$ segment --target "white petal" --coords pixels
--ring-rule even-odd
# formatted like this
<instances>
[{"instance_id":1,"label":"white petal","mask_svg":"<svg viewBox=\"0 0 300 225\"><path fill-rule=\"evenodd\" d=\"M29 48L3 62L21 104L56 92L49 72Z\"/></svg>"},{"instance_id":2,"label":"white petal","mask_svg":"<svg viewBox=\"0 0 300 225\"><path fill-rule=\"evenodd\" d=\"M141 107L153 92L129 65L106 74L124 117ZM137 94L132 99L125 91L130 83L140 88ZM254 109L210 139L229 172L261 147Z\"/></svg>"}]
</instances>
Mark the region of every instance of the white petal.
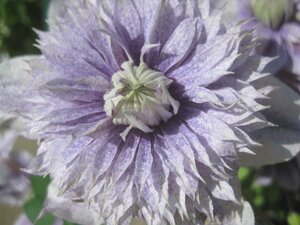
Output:
<instances>
[{"instance_id":1,"label":"white petal","mask_svg":"<svg viewBox=\"0 0 300 225\"><path fill-rule=\"evenodd\" d=\"M23 97L27 96L30 92L30 87L32 87L32 78L30 74L29 75L30 66L28 62L29 61L40 57L38 56L25 56L23 57L19 57L7 60L0 64L0 85L1 89L0 102L0 110L1 108L0 117L2 119L8 119L16 117L13 112L15 112L26 107L26 104Z\"/></svg>"},{"instance_id":2,"label":"white petal","mask_svg":"<svg viewBox=\"0 0 300 225\"><path fill-rule=\"evenodd\" d=\"M98 217L96 211L94 211L90 206L90 208L84 203L73 201L70 200L62 197L58 197L58 192L59 192L58 188L54 182L52 182L49 187L48 190L48 194L47 199L45 205L45 209L46 211L51 213L55 216L78 224L85 225L97 225L101 223L97 219Z\"/></svg>"},{"instance_id":3,"label":"white petal","mask_svg":"<svg viewBox=\"0 0 300 225\"><path fill-rule=\"evenodd\" d=\"M228 182L224 181L220 181L216 186L212 192L213 196L219 199L225 200L228 201L232 201L232 202L236 201L236 199L235 194L233 189Z\"/></svg>"},{"instance_id":4,"label":"white petal","mask_svg":"<svg viewBox=\"0 0 300 225\"><path fill-rule=\"evenodd\" d=\"M287 85L278 79L274 76L268 76L262 79L261 79L254 84L255 88L256 88L262 93L267 95L270 98L264 102L264 105L270 106L270 109L266 111L266 117L275 120L276 124L280 124L289 125L300 128L300 98L299 94ZM269 93L270 88L268 87L273 87ZM264 93L266 89L267 93Z\"/></svg>"},{"instance_id":5,"label":"white petal","mask_svg":"<svg viewBox=\"0 0 300 225\"><path fill-rule=\"evenodd\" d=\"M222 222L222 224L239 225L254 225L255 223L255 219L253 211L249 203L245 201L241 202L243 203L242 209L239 213L238 211L232 212L231 210L231 213L226 215L226 216ZM229 210L230 210L230 206L226 208Z\"/></svg>"},{"instance_id":6,"label":"white petal","mask_svg":"<svg viewBox=\"0 0 300 225\"><path fill-rule=\"evenodd\" d=\"M239 161L240 166L258 166L274 164L280 162L287 161L296 155L300 150L300 131L289 129L277 127L272 127L270 128L266 128L258 132L254 135L258 137L253 139L262 145L260 146L256 146L250 149L255 153L255 155L242 152L238 153Z\"/></svg>"},{"instance_id":7,"label":"white petal","mask_svg":"<svg viewBox=\"0 0 300 225\"><path fill-rule=\"evenodd\" d=\"M66 9L63 2L65 1L61 0L51 0L50 3L48 11L48 22L50 26L56 23L57 19L63 15L65 12L66 14Z\"/></svg>"},{"instance_id":8,"label":"white petal","mask_svg":"<svg viewBox=\"0 0 300 225\"><path fill-rule=\"evenodd\" d=\"M299 94L274 76L269 76L258 81L255 85L263 94L265 90L267 90L266 94L270 98L263 103L271 107L264 112L265 117L277 126L275 127L266 128L253 134L253 139L262 145L251 149L256 155L251 155L243 153L239 153L239 162L241 166L258 166L274 164L280 162L286 161L296 155L300 150L300 98ZM270 87L272 87L270 92Z\"/></svg>"},{"instance_id":9,"label":"white petal","mask_svg":"<svg viewBox=\"0 0 300 225\"><path fill-rule=\"evenodd\" d=\"M29 76L28 71L30 68L29 64L26 62L40 56L31 56L27 55L29 56L18 57L3 61L0 65L0 79L1 83L4 81L10 80L17 81L22 81L26 79Z\"/></svg>"}]
</instances>

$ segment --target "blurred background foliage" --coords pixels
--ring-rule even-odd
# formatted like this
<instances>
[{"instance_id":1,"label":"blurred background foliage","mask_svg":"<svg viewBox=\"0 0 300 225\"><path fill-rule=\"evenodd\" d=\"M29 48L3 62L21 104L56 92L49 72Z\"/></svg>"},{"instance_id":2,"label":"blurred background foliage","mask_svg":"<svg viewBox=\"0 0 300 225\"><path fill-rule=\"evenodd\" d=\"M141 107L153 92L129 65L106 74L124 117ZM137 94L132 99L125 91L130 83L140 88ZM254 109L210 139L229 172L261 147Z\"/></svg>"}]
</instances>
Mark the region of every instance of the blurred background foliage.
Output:
<instances>
[{"instance_id":1,"label":"blurred background foliage","mask_svg":"<svg viewBox=\"0 0 300 225\"><path fill-rule=\"evenodd\" d=\"M300 225L300 190L295 192L289 191L280 187L279 185L275 183L269 186L262 186L257 184L257 178L262 168L258 169L248 168L240 168L239 173L239 178L241 182L241 185L244 198L249 201L253 208L259 225ZM286 163L281 163L281 166L285 166ZM291 176L288 173L284 176Z\"/></svg>"},{"instance_id":2,"label":"blurred background foliage","mask_svg":"<svg viewBox=\"0 0 300 225\"><path fill-rule=\"evenodd\" d=\"M0 55L6 55L11 57L28 54L36 54L40 52L34 45L37 37L33 29L43 30L47 30L47 24L45 21L47 14L47 10L50 0L0 0ZM296 192L289 192L280 188L278 185L274 184L272 186L264 187L257 185L255 182L259 170L246 168L241 168L239 172L239 177L241 181L242 190L245 197L253 206L259 225L300 225L300 191ZM22 208L31 220L35 221L41 210L46 193L45 191L50 179L48 178L31 177L32 187L32 193L28 200ZM50 215L46 215L35 224L40 225L47 225L52 223L54 218ZM7 208L7 212L3 208L0 212L0 220L1 225L12 225L10 224L2 224L1 219L11 209ZM65 225L72 225L74 224L65 221Z\"/></svg>"},{"instance_id":3,"label":"blurred background foliage","mask_svg":"<svg viewBox=\"0 0 300 225\"><path fill-rule=\"evenodd\" d=\"M38 49L33 46L34 40L36 39L36 35L32 28L35 28L41 30L46 30L46 23L44 19L46 16L49 0L0 0L0 51L9 53L10 56L15 56L17 55L39 53Z\"/></svg>"}]
</instances>

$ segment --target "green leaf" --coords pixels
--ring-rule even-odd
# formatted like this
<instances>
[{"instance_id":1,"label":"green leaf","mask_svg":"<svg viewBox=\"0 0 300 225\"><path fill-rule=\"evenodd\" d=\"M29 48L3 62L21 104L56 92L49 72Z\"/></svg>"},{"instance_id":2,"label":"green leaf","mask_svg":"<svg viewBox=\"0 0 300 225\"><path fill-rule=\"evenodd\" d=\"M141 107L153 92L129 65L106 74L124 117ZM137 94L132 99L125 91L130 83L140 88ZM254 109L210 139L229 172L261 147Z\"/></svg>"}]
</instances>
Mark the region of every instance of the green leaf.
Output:
<instances>
[{"instance_id":1,"label":"green leaf","mask_svg":"<svg viewBox=\"0 0 300 225\"><path fill-rule=\"evenodd\" d=\"M47 214L44 216L35 223L35 225L53 225L55 218L54 216L50 214Z\"/></svg>"},{"instance_id":2,"label":"green leaf","mask_svg":"<svg viewBox=\"0 0 300 225\"><path fill-rule=\"evenodd\" d=\"M32 191L32 197L25 203L24 207L24 211L29 219L36 225L52 225L54 221L54 217L52 215L48 214L45 215L37 221L38 218L43 209L45 198L46 200L48 186L50 182L50 178L48 177L31 176L30 181L31 181Z\"/></svg>"},{"instance_id":3,"label":"green leaf","mask_svg":"<svg viewBox=\"0 0 300 225\"><path fill-rule=\"evenodd\" d=\"M300 223L300 214L298 213L292 212L294 213L290 213L288 217L288 224L291 225L299 225Z\"/></svg>"},{"instance_id":4,"label":"green leaf","mask_svg":"<svg viewBox=\"0 0 300 225\"><path fill-rule=\"evenodd\" d=\"M26 203L24 207L24 211L29 219L36 225L53 225L55 219L53 215L49 214L47 214L43 216L39 219L37 220L40 214L44 204L44 202L37 198L32 198Z\"/></svg>"},{"instance_id":5,"label":"green leaf","mask_svg":"<svg viewBox=\"0 0 300 225\"><path fill-rule=\"evenodd\" d=\"M51 181L49 177L31 176L31 183L33 192L35 196L36 197L40 199L45 199L47 194L47 189L50 182Z\"/></svg>"},{"instance_id":6,"label":"green leaf","mask_svg":"<svg viewBox=\"0 0 300 225\"><path fill-rule=\"evenodd\" d=\"M238 176L241 182L242 181L243 181L247 179L250 174L250 169L248 168L243 167L239 169Z\"/></svg>"},{"instance_id":7,"label":"green leaf","mask_svg":"<svg viewBox=\"0 0 300 225\"><path fill-rule=\"evenodd\" d=\"M35 222L35 221L39 215L43 206L43 201L40 201L42 200L35 198L33 198L31 199L25 203L24 208L24 210L28 218L33 222Z\"/></svg>"},{"instance_id":8,"label":"green leaf","mask_svg":"<svg viewBox=\"0 0 300 225\"><path fill-rule=\"evenodd\" d=\"M77 225L73 223L68 221L64 221L64 225Z\"/></svg>"}]
</instances>

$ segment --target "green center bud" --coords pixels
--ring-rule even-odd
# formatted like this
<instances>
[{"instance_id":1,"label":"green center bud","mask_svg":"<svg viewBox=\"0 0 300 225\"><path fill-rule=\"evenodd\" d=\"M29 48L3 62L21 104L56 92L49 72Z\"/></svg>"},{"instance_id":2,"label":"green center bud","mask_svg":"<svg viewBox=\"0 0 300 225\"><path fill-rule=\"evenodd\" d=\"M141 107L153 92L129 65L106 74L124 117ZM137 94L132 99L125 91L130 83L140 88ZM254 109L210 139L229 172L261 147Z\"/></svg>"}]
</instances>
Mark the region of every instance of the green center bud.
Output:
<instances>
[{"instance_id":1,"label":"green center bud","mask_svg":"<svg viewBox=\"0 0 300 225\"><path fill-rule=\"evenodd\" d=\"M293 1L294 0L252 0L251 6L255 17L263 23L271 28L275 30L276 29L280 28L281 26L284 22L289 20L294 16L295 12L295 5Z\"/></svg>"},{"instance_id":2,"label":"green center bud","mask_svg":"<svg viewBox=\"0 0 300 225\"><path fill-rule=\"evenodd\" d=\"M154 131L149 127L158 125L162 121L168 121L173 115L178 113L179 106L179 102L172 98L168 90L169 87L173 81L165 76L163 73L150 69L143 61L138 67L134 66L133 62L129 61L122 64L122 71L119 71L112 76L112 89L104 95L105 104L104 105L104 109L107 115L113 118L113 124L128 125L127 129L120 134L125 141L127 135L132 128L137 128L147 133Z\"/></svg>"}]
</instances>

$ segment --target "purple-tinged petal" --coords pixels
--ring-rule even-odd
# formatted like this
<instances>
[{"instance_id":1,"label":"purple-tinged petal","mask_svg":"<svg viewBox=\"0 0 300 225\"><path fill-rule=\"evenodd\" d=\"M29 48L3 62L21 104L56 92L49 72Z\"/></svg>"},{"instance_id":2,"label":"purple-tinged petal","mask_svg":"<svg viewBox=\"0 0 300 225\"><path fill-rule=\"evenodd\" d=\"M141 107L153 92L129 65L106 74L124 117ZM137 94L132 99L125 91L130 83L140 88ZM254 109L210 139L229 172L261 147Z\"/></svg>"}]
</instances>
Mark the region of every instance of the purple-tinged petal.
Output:
<instances>
[{"instance_id":1,"label":"purple-tinged petal","mask_svg":"<svg viewBox=\"0 0 300 225\"><path fill-rule=\"evenodd\" d=\"M189 18L182 21L174 31L165 44L161 50L160 54L160 58L161 64L157 66L159 70L165 73L174 67L179 66L191 53L201 33L201 29L197 28L197 26L201 26L200 20L196 19L191 19Z\"/></svg>"}]
</instances>

